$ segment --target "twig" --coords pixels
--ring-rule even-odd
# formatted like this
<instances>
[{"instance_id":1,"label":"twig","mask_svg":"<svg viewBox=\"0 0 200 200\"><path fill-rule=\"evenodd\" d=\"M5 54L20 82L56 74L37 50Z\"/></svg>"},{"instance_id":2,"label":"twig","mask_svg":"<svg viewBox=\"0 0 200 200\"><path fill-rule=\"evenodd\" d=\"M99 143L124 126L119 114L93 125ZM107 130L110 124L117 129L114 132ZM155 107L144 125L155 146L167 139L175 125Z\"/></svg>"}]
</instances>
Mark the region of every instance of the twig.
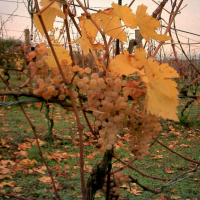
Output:
<instances>
[{"instance_id":1,"label":"twig","mask_svg":"<svg viewBox=\"0 0 200 200\"><path fill-rule=\"evenodd\" d=\"M165 31L165 35L169 30L171 25L175 17L178 12L181 5L183 1L184 0L182 0L178 3L180 4L178 5L176 10L173 14L173 16L172 16L170 21ZM152 57L156 57L155 56L160 48L164 42L160 42L158 46L155 50L152 56Z\"/></svg>"},{"instance_id":2,"label":"twig","mask_svg":"<svg viewBox=\"0 0 200 200\"><path fill-rule=\"evenodd\" d=\"M0 192L0 195L9 197L14 198L20 199L23 200L33 200L28 198L17 196L19 195L9 194L8 194Z\"/></svg>"},{"instance_id":3,"label":"twig","mask_svg":"<svg viewBox=\"0 0 200 200\"><path fill-rule=\"evenodd\" d=\"M130 8L132 5L135 1L136 0L132 0L132 1L129 5Z\"/></svg>"},{"instance_id":4,"label":"twig","mask_svg":"<svg viewBox=\"0 0 200 200\"><path fill-rule=\"evenodd\" d=\"M95 138L95 139L99 139L98 138L95 132L92 128L90 123L86 114L86 111L84 110L82 110L84 117L91 132ZM83 104L82 99L79 98L79 101L82 108L83 106Z\"/></svg>"},{"instance_id":5,"label":"twig","mask_svg":"<svg viewBox=\"0 0 200 200\"><path fill-rule=\"evenodd\" d=\"M154 137L152 137L154 140L167 149L172 152L185 159L186 160L187 160L194 163L198 165L200 165L200 162L193 160L184 156L177 152L176 152L170 148L168 147L160 141Z\"/></svg>"},{"instance_id":6,"label":"twig","mask_svg":"<svg viewBox=\"0 0 200 200\"><path fill-rule=\"evenodd\" d=\"M72 48L70 35L68 22L67 17L66 15L66 18L64 20L65 26L67 33L67 38L69 46L70 51L70 55L72 62L72 66L74 66L75 65L73 53ZM66 5L64 3L63 7L63 11L64 13L66 9Z\"/></svg>"},{"instance_id":7,"label":"twig","mask_svg":"<svg viewBox=\"0 0 200 200\"><path fill-rule=\"evenodd\" d=\"M55 2L57 1L55 0L54 0L50 1L50 2L47 6L42 8L37 14L38 15L40 15L47 9Z\"/></svg>"},{"instance_id":8,"label":"twig","mask_svg":"<svg viewBox=\"0 0 200 200\"><path fill-rule=\"evenodd\" d=\"M164 181L169 180L167 179L158 177L152 176L145 174L137 169L131 165L128 165L129 168L133 169L133 170L138 172L139 173L143 176L150 178ZM120 159L115 156L114 157L114 158L119 160L119 161L125 165L126 165L126 161L125 163L124 161Z\"/></svg>"},{"instance_id":9,"label":"twig","mask_svg":"<svg viewBox=\"0 0 200 200\"><path fill-rule=\"evenodd\" d=\"M35 70L31 75L19 88L21 88L26 87L30 80L33 78L37 71L37 67Z\"/></svg>"},{"instance_id":10,"label":"twig","mask_svg":"<svg viewBox=\"0 0 200 200\"><path fill-rule=\"evenodd\" d=\"M181 111L181 116L185 115L184 114L184 112L188 107L188 106L194 102L194 99L190 100L186 103L186 104Z\"/></svg>"},{"instance_id":11,"label":"twig","mask_svg":"<svg viewBox=\"0 0 200 200\"><path fill-rule=\"evenodd\" d=\"M110 175L115 173L119 171L121 171L126 168L126 167L132 163L136 160L138 159L136 158L134 158L134 159L125 164L123 167L121 167L118 169L114 171L110 172ZM114 157L116 159L118 159L115 155ZM119 160L120 160L121 159L119 159Z\"/></svg>"},{"instance_id":12,"label":"twig","mask_svg":"<svg viewBox=\"0 0 200 200\"><path fill-rule=\"evenodd\" d=\"M130 174L129 177L132 181L130 181L135 183L144 189L144 190L149 191L155 194L157 194L161 192L161 190L157 190L143 185L136 179L134 179Z\"/></svg>"},{"instance_id":13,"label":"twig","mask_svg":"<svg viewBox=\"0 0 200 200\"><path fill-rule=\"evenodd\" d=\"M175 58L175 60L177 64L180 71L180 75L184 76L184 73L182 68L179 62L179 60L177 56L177 52L176 52L174 43L173 39L171 39L171 44ZM174 4L173 2L171 13L175 12L174 11L174 9L176 5L176 1L174 1ZM172 38L171 29L170 28L169 30L169 34ZM171 16L170 14L170 18L171 20Z\"/></svg>"},{"instance_id":14,"label":"twig","mask_svg":"<svg viewBox=\"0 0 200 200\"><path fill-rule=\"evenodd\" d=\"M159 5L155 11L154 11L152 15L155 19L160 12L161 14L161 12L168 0L164 0L159 4L161 5L157 4Z\"/></svg>"}]
</instances>

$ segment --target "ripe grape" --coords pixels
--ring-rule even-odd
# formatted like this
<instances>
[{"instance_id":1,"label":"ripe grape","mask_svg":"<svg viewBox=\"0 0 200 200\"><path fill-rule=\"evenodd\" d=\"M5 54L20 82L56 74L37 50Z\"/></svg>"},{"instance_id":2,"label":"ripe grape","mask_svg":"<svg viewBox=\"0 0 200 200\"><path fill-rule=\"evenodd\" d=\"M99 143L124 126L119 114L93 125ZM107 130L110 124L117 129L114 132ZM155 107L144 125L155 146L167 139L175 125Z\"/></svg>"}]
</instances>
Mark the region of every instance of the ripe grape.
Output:
<instances>
[{"instance_id":1,"label":"ripe grape","mask_svg":"<svg viewBox=\"0 0 200 200\"><path fill-rule=\"evenodd\" d=\"M111 144L107 144L106 147L107 150L111 150L112 149L112 145Z\"/></svg>"},{"instance_id":2,"label":"ripe grape","mask_svg":"<svg viewBox=\"0 0 200 200\"><path fill-rule=\"evenodd\" d=\"M102 78L98 78L97 80L97 84L100 85L104 84L104 79Z\"/></svg>"},{"instance_id":3,"label":"ripe grape","mask_svg":"<svg viewBox=\"0 0 200 200\"><path fill-rule=\"evenodd\" d=\"M35 61L37 62L35 63L37 67L41 69L44 65L44 61L43 63L41 60L37 60L39 61Z\"/></svg>"},{"instance_id":4,"label":"ripe grape","mask_svg":"<svg viewBox=\"0 0 200 200\"><path fill-rule=\"evenodd\" d=\"M52 67L52 71L54 74L58 74L59 72L59 71L58 67L54 67L53 69Z\"/></svg>"},{"instance_id":5,"label":"ripe grape","mask_svg":"<svg viewBox=\"0 0 200 200\"><path fill-rule=\"evenodd\" d=\"M37 45L40 47L46 48L46 44L43 42L42 42Z\"/></svg>"},{"instance_id":6,"label":"ripe grape","mask_svg":"<svg viewBox=\"0 0 200 200\"><path fill-rule=\"evenodd\" d=\"M31 51L27 56L29 60L31 60L36 56L36 52L35 51Z\"/></svg>"},{"instance_id":7,"label":"ripe grape","mask_svg":"<svg viewBox=\"0 0 200 200\"><path fill-rule=\"evenodd\" d=\"M76 66L72 66L74 67L72 68L74 72L78 72L80 68L78 67L80 66L74 65Z\"/></svg>"},{"instance_id":8,"label":"ripe grape","mask_svg":"<svg viewBox=\"0 0 200 200\"><path fill-rule=\"evenodd\" d=\"M85 69L85 73L89 74L90 72L91 74L91 68L87 67Z\"/></svg>"},{"instance_id":9,"label":"ripe grape","mask_svg":"<svg viewBox=\"0 0 200 200\"><path fill-rule=\"evenodd\" d=\"M39 84L39 88L44 88L45 87L45 83L44 82L40 82Z\"/></svg>"},{"instance_id":10,"label":"ripe grape","mask_svg":"<svg viewBox=\"0 0 200 200\"><path fill-rule=\"evenodd\" d=\"M91 76L92 79L98 79L99 77L98 73L92 73Z\"/></svg>"},{"instance_id":11,"label":"ripe grape","mask_svg":"<svg viewBox=\"0 0 200 200\"><path fill-rule=\"evenodd\" d=\"M81 81L78 81L77 84L77 86L82 88L84 85L85 84Z\"/></svg>"},{"instance_id":12,"label":"ripe grape","mask_svg":"<svg viewBox=\"0 0 200 200\"><path fill-rule=\"evenodd\" d=\"M82 80L83 83L86 84L90 81L89 80L87 77L84 77Z\"/></svg>"},{"instance_id":13,"label":"ripe grape","mask_svg":"<svg viewBox=\"0 0 200 200\"><path fill-rule=\"evenodd\" d=\"M41 48L37 48L36 50L38 54L40 54L44 53L45 49L44 47L39 47Z\"/></svg>"},{"instance_id":14,"label":"ripe grape","mask_svg":"<svg viewBox=\"0 0 200 200\"><path fill-rule=\"evenodd\" d=\"M63 94L61 94L58 96L59 100L64 100L66 96Z\"/></svg>"},{"instance_id":15,"label":"ripe grape","mask_svg":"<svg viewBox=\"0 0 200 200\"><path fill-rule=\"evenodd\" d=\"M61 61L61 65L67 65L68 63L69 62L65 59L62 59Z\"/></svg>"}]
</instances>

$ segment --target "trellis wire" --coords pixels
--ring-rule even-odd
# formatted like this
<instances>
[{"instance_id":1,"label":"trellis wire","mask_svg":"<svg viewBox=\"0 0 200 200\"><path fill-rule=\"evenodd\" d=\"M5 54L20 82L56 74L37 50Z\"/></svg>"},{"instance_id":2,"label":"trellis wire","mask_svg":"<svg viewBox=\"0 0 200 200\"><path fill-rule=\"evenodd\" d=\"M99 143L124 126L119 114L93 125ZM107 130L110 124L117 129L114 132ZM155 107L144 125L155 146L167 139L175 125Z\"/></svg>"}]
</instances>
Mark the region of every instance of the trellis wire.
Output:
<instances>
[{"instance_id":1,"label":"trellis wire","mask_svg":"<svg viewBox=\"0 0 200 200\"><path fill-rule=\"evenodd\" d=\"M20 104L26 104L38 102L41 102L42 100L38 98L31 98L27 99L23 99L18 101L13 101L7 102L9 101L5 102L0 102L0 106L10 106Z\"/></svg>"},{"instance_id":2,"label":"trellis wire","mask_svg":"<svg viewBox=\"0 0 200 200\"><path fill-rule=\"evenodd\" d=\"M181 181L191 176L200 171L200 169L198 169L198 170L184 177L174 181L168 184L166 184L162 186L156 188L155 191L160 189L163 190L164 188L169 186L173 184ZM132 200L133 200L141 198L141 197L147 195L145 193L133 199L129 199ZM148 197L144 199L147 199L152 196L152 194ZM151 191L147 191L145 192L149 192Z\"/></svg>"}]
</instances>

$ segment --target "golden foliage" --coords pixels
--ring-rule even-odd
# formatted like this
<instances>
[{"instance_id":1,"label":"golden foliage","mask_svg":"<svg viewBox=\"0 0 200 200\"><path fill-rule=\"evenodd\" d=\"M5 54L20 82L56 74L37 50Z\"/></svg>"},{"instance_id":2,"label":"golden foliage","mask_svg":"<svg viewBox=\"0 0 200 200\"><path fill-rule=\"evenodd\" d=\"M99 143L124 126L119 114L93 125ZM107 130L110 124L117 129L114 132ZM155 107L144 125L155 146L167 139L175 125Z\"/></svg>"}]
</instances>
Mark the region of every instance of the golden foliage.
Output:
<instances>
[{"instance_id":1,"label":"golden foliage","mask_svg":"<svg viewBox=\"0 0 200 200\"><path fill-rule=\"evenodd\" d=\"M72 63L71 59L69 55L69 51L68 51L61 46L54 46L54 49L58 58L59 62L61 63L62 60L65 59L69 62L67 63L70 64ZM47 63L50 69L54 67L57 67L57 65L53 55L49 55L47 56L46 57L45 62Z\"/></svg>"},{"instance_id":2,"label":"golden foliage","mask_svg":"<svg viewBox=\"0 0 200 200\"><path fill-rule=\"evenodd\" d=\"M63 18L65 17L65 16L60 7L62 5L58 2L55 2L43 12L42 13L41 15L44 23L47 30L48 31L53 29L53 24L55 20L56 16ZM44 34L44 32L38 17L37 14L33 14L34 25L35 25L38 30L39 30L42 35ZM43 7L43 8L47 6L51 1L47 0L42 0L41 3L41 4Z\"/></svg>"},{"instance_id":3,"label":"golden foliage","mask_svg":"<svg viewBox=\"0 0 200 200\"><path fill-rule=\"evenodd\" d=\"M165 41L171 39L171 37L166 35L167 34L162 34L160 35L155 32L156 29L161 26L158 20L147 14L146 15L146 11L147 7L143 5L139 5L136 12L136 22L138 27L139 27L141 35L149 42L151 38L162 41Z\"/></svg>"}]
</instances>

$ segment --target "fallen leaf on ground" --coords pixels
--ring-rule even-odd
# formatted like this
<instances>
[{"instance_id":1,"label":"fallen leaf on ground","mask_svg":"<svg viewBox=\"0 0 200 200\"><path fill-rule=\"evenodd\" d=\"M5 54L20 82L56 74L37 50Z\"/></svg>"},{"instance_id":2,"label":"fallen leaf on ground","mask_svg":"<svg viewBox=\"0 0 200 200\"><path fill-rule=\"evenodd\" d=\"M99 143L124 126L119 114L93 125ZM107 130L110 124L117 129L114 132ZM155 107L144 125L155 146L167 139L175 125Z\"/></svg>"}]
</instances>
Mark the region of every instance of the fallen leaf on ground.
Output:
<instances>
[{"instance_id":1,"label":"fallen leaf on ground","mask_svg":"<svg viewBox=\"0 0 200 200\"><path fill-rule=\"evenodd\" d=\"M166 166L165 171L169 174L176 172L172 170L168 167L167 168Z\"/></svg>"},{"instance_id":2,"label":"fallen leaf on ground","mask_svg":"<svg viewBox=\"0 0 200 200\"><path fill-rule=\"evenodd\" d=\"M31 148L31 144L29 143L21 143L23 144L18 144L18 150L26 150L27 148Z\"/></svg>"},{"instance_id":3,"label":"fallen leaf on ground","mask_svg":"<svg viewBox=\"0 0 200 200\"><path fill-rule=\"evenodd\" d=\"M176 200L177 199L181 199L181 196L176 195L172 195L171 198Z\"/></svg>"},{"instance_id":4,"label":"fallen leaf on ground","mask_svg":"<svg viewBox=\"0 0 200 200\"><path fill-rule=\"evenodd\" d=\"M161 194L160 198L154 200L167 200L167 198L165 198L165 194Z\"/></svg>"},{"instance_id":5,"label":"fallen leaf on ground","mask_svg":"<svg viewBox=\"0 0 200 200\"><path fill-rule=\"evenodd\" d=\"M30 166L28 167L33 166L38 163L37 162L34 158L33 160L28 159L24 159L18 162L20 163L17 164L28 166L26 167Z\"/></svg>"},{"instance_id":6,"label":"fallen leaf on ground","mask_svg":"<svg viewBox=\"0 0 200 200\"><path fill-rule=\"evenodd\" d=\"M158 159L162 159L163 157L163 155L157 155L153 154L153 157L150 158L155 160Z\"/></svg>"},{"instance_id":7,"label":"fallen leaf on ground","mask_svg":"<svg viewBox=\"0 0 200 200\"><path fill-rule=\"evenodd\" d=\"M14 189L13 187L13 192L20 192L22 189L22 187L15 187Z\"/></svg>"},{"instance_id":8,"label":"fallen leaf on ground","mask_svg":"<svg viewBox=\"0 0 200 200\"><path fill-rule=\"evenodd\" d=\"M0 188L3 188L6 184L6 186L15 187L13 186L17 183L14 181L10 181L12 182L4 182L0 183Z\"/></svg>"},{"instance_id":9,"label":"fallen leaf on ground","mask_svg":"<svg viewBox=\"0 0 200 200\"><path fill-rule=\"evenodd\" d=\"M173 189L169 192L174 192L178 190L175 188Z\"/></svg>"}]
</instances>

